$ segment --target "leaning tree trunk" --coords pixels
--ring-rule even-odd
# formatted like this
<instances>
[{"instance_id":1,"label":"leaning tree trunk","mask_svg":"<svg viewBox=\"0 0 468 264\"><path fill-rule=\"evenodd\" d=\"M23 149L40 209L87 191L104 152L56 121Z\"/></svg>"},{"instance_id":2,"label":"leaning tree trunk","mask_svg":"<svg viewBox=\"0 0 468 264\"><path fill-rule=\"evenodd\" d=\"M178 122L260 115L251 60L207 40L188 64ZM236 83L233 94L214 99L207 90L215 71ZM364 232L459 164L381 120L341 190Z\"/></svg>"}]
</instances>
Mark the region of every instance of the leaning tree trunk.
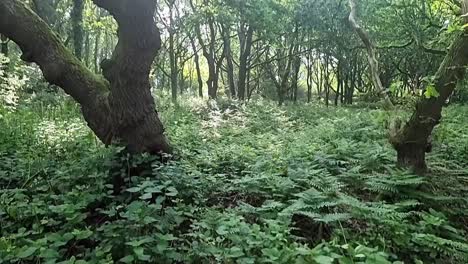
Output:
<instances>
[{"instance_id":1,"label":"leaning tree trunk","mask_svg":"<svg viewBox=\"0 0 468 264\"><path fill-rule=\"evenodd\" d=\"M453 92L458 82L463 79L466 73L468 61L468 28L465 28L463 32L456 38L435 76L433 84L435 89L437 90L438 96L422 97L418 102L414 113L407 123L403 127L400 121L395 122L394 126L392 127L390 140L397 152L398 156L398 164L401 166L411 168L419 173L423 173L428 169L425 160L426 153L431 151L432 148L430 140L430 136L435 126L439 124L442 117L441 113L446 101ZM464 0L463 5L464 14L468 14L468 0ZM464 24L468 23L468 19L465 15Z\"/></svg>"},{"instance_id":2,"label":"leaning tree trunk","mask_svg":"<svg viewBox=\"0 0 468 264\"><path fill-rule=\"evenodd\" d=\"M37 16L32 10L19 0L0 0L0 32L19 45L23 53L22 59L29 62L34 62L39 65L47 81L60 87L80 104L83 115L89 126L100 140L106 144L117 143L125 145L130 153L140 153L144 152L157 153L163 152L171 153L172 149L164 135L164 130L155 108L155 104L150 91L149 73L151 65L160 47L160 34L153 18L156 5L154 0L92 0L95 4L109 11L117 21L119 28L118 33L119 41L112 58L102 63L103 72L106 79L94 74L81 64L77 58L65 47L44 21Z\"/></svg>"},{"instance_id":3,"label":"leaning tree trunk","mask_svg":"<svg viewBox=\"0 0 468 264\"><path fill-rule=\"evenodd\" d=\"M357 21L357 5L355 0L349 0L349 4L351 9L349 17L349 21L352 27L356 32L359 37L364 44L367 52L370 72L371 78L374 86L376 90L380 93L383 98L385 102L385 107L392 108L393 104L385 88L382 84L380 77L379 68L379 63L377 59L377 54L375 45L370 38L368 33L361 27Z\"/></svg>"}]
</instances>

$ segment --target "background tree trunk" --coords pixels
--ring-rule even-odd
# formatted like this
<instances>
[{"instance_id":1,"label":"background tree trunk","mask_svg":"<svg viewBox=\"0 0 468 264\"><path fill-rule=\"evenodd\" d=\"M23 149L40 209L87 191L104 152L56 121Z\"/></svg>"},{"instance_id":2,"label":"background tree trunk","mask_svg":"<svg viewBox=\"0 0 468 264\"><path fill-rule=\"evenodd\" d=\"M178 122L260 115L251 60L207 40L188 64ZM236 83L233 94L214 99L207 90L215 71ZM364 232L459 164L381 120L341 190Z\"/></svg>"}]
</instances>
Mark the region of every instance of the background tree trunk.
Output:
<instances>
[{"instance_id":1,"label":"background tree trunk","mask_svg":"<svg viewBox=\"0 0 468 264\"><path fill-rule=\"evenodd\" d=\"M200 58L198 50L196 46L195 40L193 36L189 36L190 38L191 45L194 53L194 62L196 70L197 75L198 89L198 93L199 97L203 98L203 80L201 75Z\"/></svg>"},{"instance_id":2,"label":"background tree trunk","mask_svg":"<svg viewBox=\"0 0 468 264\"><path fill-rule=\"evenodd\" d=\"M74 0L73 3L73 9L71 15L73 31L73 35L75 56L80 60L82 60L84 34L83 27L83 19L84 1L82 0Z\"/></svg>"},{"instance_id":3,"label":"background tree trunk","mask_svg":"<svg viewBox=\"0 0 468 264\"><path fill-rule=\"evenodd\" d=\"M253 33L254 31L252 26L249 26L246 33L244 33L245 30L243 24L239 33L240 47L241 51L240 52L239 66L238 97L241 100L245 100L246 94L247 79L247 75L249 70L249 60L251 53L253 41Z\"/></svg>"},{"instance_id":4,"label":"background tree trunk","mask_svg":"<svg viewBox=\"0 0 468 264\"><path fill-rule=\"evenodd\" d=\"M231 45L231 38L230 33L231 35L230 29L228 24L227 26L223 26L223 35L224 55L226 59L226 69L228 82L229 90L230 94L232 98L236 98L237 94L235 82L234 77L234 67L232 54Z\"/></svg>"},{"instance_id":5,"label":"background tree trunk","mask_svg":"<svg viewBox=\"0 0 468 264\"><path fill-rule=\"evenodd\" d=\"M0 39L1 45L0 52L6 57L10 56L9 55L9 52L8 41L7 37L1 34L0 35Z\"/></svg>"}]
</instances>

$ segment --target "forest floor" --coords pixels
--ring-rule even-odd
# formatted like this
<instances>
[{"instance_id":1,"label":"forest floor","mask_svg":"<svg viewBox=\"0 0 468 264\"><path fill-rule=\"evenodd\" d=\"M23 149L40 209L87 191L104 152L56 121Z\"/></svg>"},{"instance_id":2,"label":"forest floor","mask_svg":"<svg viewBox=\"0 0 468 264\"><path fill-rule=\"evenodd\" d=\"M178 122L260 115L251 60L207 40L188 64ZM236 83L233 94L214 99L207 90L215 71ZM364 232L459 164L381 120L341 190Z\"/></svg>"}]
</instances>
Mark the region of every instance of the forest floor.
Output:
<instances>
[{"instance_id":1,"label":"forest floor","mask_svg":"<svg viewBox=\"0 0 468 264\"><path fill-rule=\"evenodd\" d=\"M83 122L77 109L73 104L64 103L48 108L36 105L10 110L0 109L0 263L168 263L468 263L468 106L451 106L446 110L444 119L434 136L434 152L427 157L431 172L423 178L394 167L396 156L387 139L389 113L364 107L338 108L309 105L291 106L280 108L269 102L252 103L247 106L225 103L215 106L193 101L185 101L177 108L163 102L159 108L170 138L177 150L177 159L164 164L145 156L116 160L116 153L122 150L101 146ZM121 195L113 196L109 170L126 175L128 188ZM138 167L151 161L152 168L138 177L132 177L129 168ZM400 111L397 115L406 116L408 112Z\"/></svg>"}]
</instances>

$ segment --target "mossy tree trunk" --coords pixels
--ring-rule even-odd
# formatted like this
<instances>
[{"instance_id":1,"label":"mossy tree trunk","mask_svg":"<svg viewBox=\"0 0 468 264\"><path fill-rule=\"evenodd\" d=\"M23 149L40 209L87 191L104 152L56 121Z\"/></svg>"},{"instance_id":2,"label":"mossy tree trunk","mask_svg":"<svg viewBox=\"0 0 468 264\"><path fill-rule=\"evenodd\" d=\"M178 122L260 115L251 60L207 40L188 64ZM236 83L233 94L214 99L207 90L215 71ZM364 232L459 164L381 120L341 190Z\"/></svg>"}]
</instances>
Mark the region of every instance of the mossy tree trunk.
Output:
<instances>
[{"instance_id":1,"label":"mossy tree trunk","mask_svg":"<svg viewBox=\"0 0 468 264\"><path fill-rule=\"evenodd\" d=\"M17 43L23 52L22 59L29 62L34 62L39 65L47 81L60 87L80 104L83 115L89 126L101 141L107 144L116 143L126 146L131 153L140 153L144 152L157 153L163 152L171 153L172 149L165 136L163 126L159 119L150 90L149 74L151 65L161 45L160 34L153 17L156 6L155 0L93 0L95 4L109 11L117 21L119 28L118 33L119 41L111 59L105 60L102 64L104 77L94 74L80 63L78 59L62 44L57 35L53 33L47 24L20 0L1 0L0 5L0 32L13 41Z\"/></svg>"},{"instance_id":2,"label":"mossy tree trunk","mask_svg":"<svg viewBox=\"0 0 468 264\"><path fill-rule=\"evenodd\" d=\"M411 168L419 173L424 173L427 169L425 158L427 152L430 152L432 148L430 140L430 136L434 128L439 124L442 117L442 110L447 100L453 92L458 82L464 79L467 70L468 60L468 28L466 28L459 35L451 46L434 79L433 84L428 88L438 90L434 97L421 97L416 106L416 109L412 116L406 124L397 123L392 127L390 140L398 154L398 165L405 167ZM468 0L464 0L463 5L464 14L468 13ZM467 17L463 17L464 23L468 23Z\"/></svg>"}]
</instances>

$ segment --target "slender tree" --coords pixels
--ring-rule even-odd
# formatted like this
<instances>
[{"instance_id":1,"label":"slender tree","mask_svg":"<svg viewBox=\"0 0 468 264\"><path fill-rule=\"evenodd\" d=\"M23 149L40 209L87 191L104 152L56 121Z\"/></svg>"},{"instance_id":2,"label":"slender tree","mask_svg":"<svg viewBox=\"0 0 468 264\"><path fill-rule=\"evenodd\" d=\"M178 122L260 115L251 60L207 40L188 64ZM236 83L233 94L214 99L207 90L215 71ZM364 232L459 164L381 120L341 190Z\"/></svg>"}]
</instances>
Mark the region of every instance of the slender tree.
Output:
<instances>
[{"instance_id":1,"label":"slender tree","mask_svg":"<svg viewBox=\"0 0 468 264\"><path fill-rule=\"evenodd\" d=\"M357 17L357 4L355 0L349 0L349 4L351 9L349 17L349 21L351 25L356 32L359 37L365 45L368 57L369 67L371 78L375 88L381 95L384 99L387 107L392 107L393 105L386 88L382 84L380 77L379 64L377 57L376 46L370 38L368 32L359 25Z\"/></svg>"}]
</instances>

